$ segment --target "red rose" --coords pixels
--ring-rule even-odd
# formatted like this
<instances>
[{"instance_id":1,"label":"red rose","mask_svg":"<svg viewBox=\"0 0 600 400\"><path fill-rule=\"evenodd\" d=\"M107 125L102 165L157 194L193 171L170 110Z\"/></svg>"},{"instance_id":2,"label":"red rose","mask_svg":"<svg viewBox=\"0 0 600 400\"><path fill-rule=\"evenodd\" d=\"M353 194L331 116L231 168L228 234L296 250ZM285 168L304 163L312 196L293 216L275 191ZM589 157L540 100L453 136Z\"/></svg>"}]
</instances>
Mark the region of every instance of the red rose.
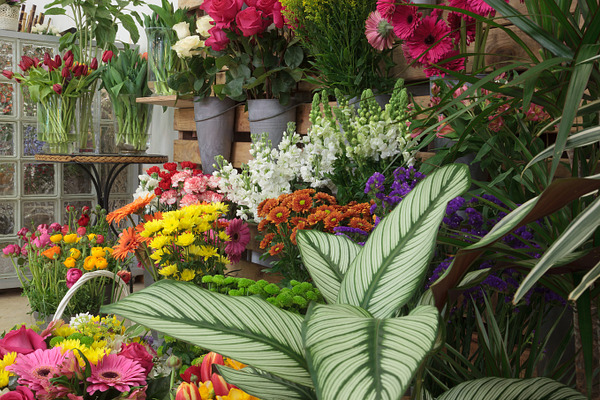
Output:
<instances>
[{"instance_id":1,"label":"red rose","mask_svg":"<svg viewBox=\"0 0 600 400\"><path fill-rule=\"evenodd\" d=\"M273 8L272 14L272 18L275 25L278 29L282 29L285 25L285 21L282 12L281 13L282 7L280 1L276 2Z\"/></svg>"},{"instance_id":2,"label":"red rose","mask_svg":"<svg viewBox=\"0 0 600 400\"><path fill-rule=\"evenodd\" d=\"M138 343L132 342L134 343L124 344L122 346L119 355L138 362L142 368L144 368L146 375L151 371L154 365L153 361L153 356L148 351L146 347Z\"/></svg>"},{"instance_id":3,"label":"red rose","mask_svg":"<svg viewBox=\"0 0 600 400\"><path fill-rule=\"evenodd\" d=\"M243 4L243 0L211 0L210 4L205 9L210 16L218 23L230 23L236 18L236 14L241 10Z\"/></svg>"},{"instance_id":4,"label":"red rose","mask_svg":"<svg viewBox=\"0 0 600 400\"><path fill-rule=\"evenodd\" d=\"M219 27L215 26L208 30L210 37L205 41L205 45L211 47L215 51L220 51L224 50L229 43L229 39L226 35L224 31Z\"/></svg>"},{"instance_id":5,"label":"red rose","mask_svg":"<svg viewBox=\"0 0 600 400\"><path fill-rule=\"evenodd\" d=\"M89 223L90 219L89 215L86 214L82 214L78 220L77 222L80 227L86 227Z\"/></svg>"},{"instance_id":6,"label":"red rose","mask_svg":"<svg viewBox=\"0 0 600 400\"><path fill-rule=\"evenodd\" d=\"M24 325L18 330L12 330L7 333L4 338L0 339L0 356L3 356L8 353L12 352L16 352L19 354L28 354L38 349L46 350L47 346L43 338L37 333L31 329L27 329Z\"/></svg>"},{"instance_id":7,"label":"red rose","mask_svg":"<svg viewBox=\"0 0 600 400\"><path fill-rule=\"evenodd\" d=\"M32 391L28 387L24 386L17 386L15 391L8 392L1 396L0 395L0 400L35 400L35 397Z\"/></svg>"},{"instance_id":8,"label":"red rose","mask_svg":"<svg viewBox=\"0 0 600 400\"><path fill-rule=\"evenodd\" d=\"M263 32L265 28L265 22L263 19L264 13L254 7L249 7L239 12L236 18L236 22L238 27L241 31L244 36L248 37Z\"/></svg>"}]
</instances>

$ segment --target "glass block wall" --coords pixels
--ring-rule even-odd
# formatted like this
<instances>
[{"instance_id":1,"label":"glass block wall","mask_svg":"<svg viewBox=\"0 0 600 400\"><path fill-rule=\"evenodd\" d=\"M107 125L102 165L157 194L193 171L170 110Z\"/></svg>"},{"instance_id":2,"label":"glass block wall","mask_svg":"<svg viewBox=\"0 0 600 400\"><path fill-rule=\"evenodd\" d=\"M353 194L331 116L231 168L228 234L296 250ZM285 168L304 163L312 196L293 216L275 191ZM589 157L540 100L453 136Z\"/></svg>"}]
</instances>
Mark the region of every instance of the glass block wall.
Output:
<instances>
[{"instance_id":1,"label":"glass block wall","mask_svg":"<svg viewBox=\"0 0 600 400\"><path fill-rule=\"evenodd\" d=\"M26 90L22 92L18 84L0 75L0 248L17 241L16 234L21 227L31 227L39 224L65 220L65 207L70 204L80 208L86 205L91 207L96 205L96 197L90 181L86 174L75 165L65 164L40 163L35 161L34 156L41 151L42 143L37 140L36 104L32 102ZM5 69L17 71L21 56L25 55L42 59L44 53L58 54L58 38L52 36L28 34L0 30L0 71ZM106 93L99 92L95 104L96 127L101 133L101 149L107 153L112 151L113 135L112 108ZM128 203L132 199L131 194L135 188L137 173L136 167L129 167L120 174L113 187L110 199L110 209L114 209ZM0 289L19 286L10 259L2 257L0 261ZM107 166L98 166L101 171L107 171Z\"/></svg>"}]
</instances>

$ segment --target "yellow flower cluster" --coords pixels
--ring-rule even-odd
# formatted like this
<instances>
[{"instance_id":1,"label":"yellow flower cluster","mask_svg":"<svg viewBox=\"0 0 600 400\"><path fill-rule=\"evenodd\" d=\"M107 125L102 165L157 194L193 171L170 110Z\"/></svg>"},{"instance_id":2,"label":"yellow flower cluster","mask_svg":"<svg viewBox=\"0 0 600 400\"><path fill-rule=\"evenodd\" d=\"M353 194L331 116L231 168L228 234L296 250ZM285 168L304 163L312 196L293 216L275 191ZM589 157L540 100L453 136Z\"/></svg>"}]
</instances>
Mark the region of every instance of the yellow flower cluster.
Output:
<instances>
[{"instance_id":1,"label":"yellow flower cluster","mask_svg":"<svg viewBox=\"0 0 600 400\"><path fill-rule=\"evenodd\" d=\"M14 375L14 374L6 370L5 371L5 367L14 364L17 354L16 352L10 352L12 353L7 353L4 357L0 359L0 388L6 387L9 383L9 378Z\"/></svg>"},{"instance_id":2,"label":"yellow flower cluster","mask_svg":"<svg viewBox=\"0 0 600 400\"><path fill-rule=\"evenodd\" d=\"M78 339L66 339L59 342L55 347L61 348L61 353L63 354L67 352L74 354L79 363L80 367L85 367L85 361L81 354L92 364L96 365L103 357L111 352L111 349L107 347L107 342L103 340L100 341L96 340L89 345L83 343Z\"/></svg>"},{"instance_id":3,"label":"yellow flower cluster","mask_svg":"<svg viewBox=\"0 0 600 400\"><path fill-rule=\"evenodd\" d=\"M112 254L114 248L108 247L92 247L88 256L83 259L83 270L90 271L97 269L102 270L108 268L108 259ZM68 268L72 268L76 267L78 261L81 257L81 251L76 248L71 248L69 251L69 255L63 263Z\"/></svg>"}]
</instances>

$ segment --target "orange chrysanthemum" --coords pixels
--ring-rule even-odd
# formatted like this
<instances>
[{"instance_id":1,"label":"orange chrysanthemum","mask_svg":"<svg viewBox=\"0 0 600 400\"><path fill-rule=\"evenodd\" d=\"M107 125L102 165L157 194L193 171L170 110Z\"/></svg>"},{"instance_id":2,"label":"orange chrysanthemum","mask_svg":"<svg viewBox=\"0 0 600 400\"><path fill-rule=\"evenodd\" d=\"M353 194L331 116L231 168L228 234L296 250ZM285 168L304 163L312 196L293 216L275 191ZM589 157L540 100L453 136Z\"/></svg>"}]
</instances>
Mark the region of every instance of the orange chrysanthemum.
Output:
<instances>
[{"instance_id":1,"label":"orange chrysanthemum","mask_svg":"<svg viewBox=\"0 0 600 400\"><path fill-rule=\"evenodd\" d=\"M308 216L307 220L310 225L314 225L323 220L331 213L329 213L323 210L316 210L315 212Z\"/></svg>"},{"instance_id":2,"label":"orange chrysanthemum","mask_svg":"<svg viewBox=\"0 0 600 400\"><path fill-rule=\"evenodd\" d=\"M330 213L338 210L338 207L334 205L321 205L315 209L316 212L323 211L327 213L328 214Z\"/></svg>"},{"instance_id":3,"label":"orange chrysanthemum","mask_svg":"<svg viewBox=\"0 0 600 400\"><path fill-rule=\"evenodd\" d=\"M129 227L122 232L119 236L118 244L114 246L113 257L120 260L125 260L129 254L133 254L140 246L143 243L140 236L137 234L133 228Z\"/></svg>"},{"instance_id":4,"label":"orange chrysanthemum","mask_svg":"<svg viewBox=\"0 0 600 400\"><path fill-rule=\"evenodd\" d=\"M270 198L265 200L259 204L257 213L259 217L264 217L275 207L279 205L279 203L277 199Z\"/></svg>"},{"instance_id":5,"label":"orange chrysanthemum","mask_svg":"<svg viewBox=\"0 0 600 400\"><path fill-rule=\"evenodd\" d=\"M306 223L307 221L307 219L303 217L292 217L290 220L291 224L294 226L296 226L301 223Z\"/></svg>"},{"instance_id":6,"label":"orange chrysanthemum","mask_svg":"<svg viewBox=\"0 0 600 400\"><path fill-rule=\"evenodd\" d=\"M282 252L284 248L285 247L283 243L275 243L277 244L273 245L269 251L270 256L274 256Z\"/></svg>"},{"instance_id":7,"label":"orange chrysanthemum","mask_svg":"<svg viewBox=\"0 0 600 400\"><path fill-rule=\"evenodd\" d=\"M262 249L264 249L268 247L271 243L276 234L273 233L270 233L266 234L260 243L259 247Z\"/></svg>"},{"instance_id":8,"label":"orange chrysanthemum","mask_svg":"<svg viewBox=\"0 0 600 400\"><path fill-rule=\"evenodd\" d=\"M260 221L257 228L259 232L260 231L263 231L270 222L268 219L264 219Z\"/></svg>"},{"instance_id":9,"label":"orange chrysanthemum","mask_svg":"<svg viewBox=\"0 0 600 400\"><path fill-rule=\"evenodd\" d=\"M277 206L270 211L267 217L267 219L275 224L283 223L283 222L287 221L288 218L290 214L290 210L288 208L281 206Z\"/></svg>"},{"instance_id":10,"label":"orange chrysanthemum","mask_svg":"<svg viewBox=\"0 0 600 400\"><path fill-rule=\"evenodd\" d=\"M335 211L331 213L324 219L325 229L329 230L333 230L333 228L339 225L339 223L342 219L343 215L339 211Z\"/></svg>"},{"instance_id":11,"label":"orange chrysanthemum","mask_svg":"<svg viewBox=\"0 0 600 400\"><path fill-rule=\"evenodd\" d=\"M155 194L150 194L143 197L139 197L132 202L108 214L106 218L107 222L110 224L114 222L118 224L129 215L136 213L140 210L144 209L156 196Z\"/></svg>"},{"instance_id":12,"label":"orange chrysanthemum","mask_svg":"<svg viewBox=\"0 0 600 400\"><path fill-rule=\"evenodd\" d=\"M41 254L50 259L54 259L54 256L57 255L57 256L60 255L61 250L59 246L54 246L52 247L51 247L42 252L43 253Z\"/></svg>"},{"instance_id":13,"label":"orange chrysanthemum","mask_svg":"<svg viewBox=\"0 0 600 400\"><path fill-rule=\"evenodd\" d=\"M307 194L296 194L293 198L291 207L293 211L298 213L303 212L309 211L313 205L312 198Z\"/></svg>"},{"instance_id":14,"label":"orange chrysanthemum","mask_svg":"<svg viewBox=\"0 0 600 400\"><path fill-rule=\"evenodd\" d=\"M337 204L336 198L328 194L321 192L317 192L314 196L315 203L316 202L322 204L328 204L333 205Z\"/></svg>"},{"instance_id":15,"label":"orange chrysanthemum","mask_svg":"<svg viewBox=\"0 0 600 400\"><path fill-rule=\"evenodd\" d=\"M353 228L357 228L362 230L366 232L370 232L372 230L373 226L369 221L359 218L354 217L350 221L349 226Z\"/></svg>"}]
</instances>

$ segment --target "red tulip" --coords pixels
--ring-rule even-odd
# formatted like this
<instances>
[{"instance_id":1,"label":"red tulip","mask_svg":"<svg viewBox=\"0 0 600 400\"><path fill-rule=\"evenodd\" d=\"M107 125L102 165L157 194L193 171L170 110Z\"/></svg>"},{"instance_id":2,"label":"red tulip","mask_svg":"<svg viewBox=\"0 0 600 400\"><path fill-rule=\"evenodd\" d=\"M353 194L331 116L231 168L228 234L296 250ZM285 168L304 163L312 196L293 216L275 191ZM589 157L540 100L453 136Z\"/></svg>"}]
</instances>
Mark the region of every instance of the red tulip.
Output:
<instances>
[{"instance_id":1,"label":"red tulip","mask_svg":"<svg viewBox=\"0 0 600 400\"><path fill-rule=\"evenodd\" d=\"M62 70L61 75L64 78L68 78L70 76L70 72L69 68L65 66Z\"/></svg>"},{"instance_id":2,"label":"red tulip","mask_svg":"<svg viewBox=\"0 0 600 400\"><path fill-rule=\"evenodd\" d=\"M53 61L49 53L45 53L43 57L43 64L49 66L49 64Z\"/></svg>"},{"instance_id":3,"label":"red tulip","mask_svg":"<svg viewBox=\"0 0 600 400\"><path fill-rule=\"evenodd\" d=\"M202 398L198 388L195 384L192 383L182 382L177 390L175 398L177 400L202 400Z\"/></svg>"},{"instance_id":4,"label":"red tulip","mask_svg":"<svg viewBox=\"0 0 600 400\"><path fill-rule=\"evenodd\" d=\"M210 352L205 355L201 364L201 373L200 378L202 382L210 380L213 372L212 367L213 364L224 365L223 357L219 354L214 352Z\"/></svg>"},{"instance_id":5,"label":"red tulip","mask_svg":"<svg viewBox=\"0 0 600 400\"><path fill-rule=\"evenodd\" d=\"M2 75L6 77L8 79L12 79L12 78L14 74L12 71L7 70L3 70L2 73Z\"/></svg>"},{"instance_id":6,"label":"red tulip","mask_svg":"<svg viewBox=\"0 0 600 400\"><path fill-rule=\"evenodd\" d=\"M56 68L60 67L62 63L62 60L60 56L58 55L56 55L54 59L54 63L55 67Z\"/></svg>"},{"instance_id":7,"label":"red tulip","mask_svg":"<svg viewBox=\"0 0 600 400\"><path fill-rule=\"evenodd\" d=\"M96 58L93 58L90 64L90 68L93 70L96 70L98 67L98 62Z\"/></svg>"},{"instance_id":8,"label":"red tulip","mask_svg":"<svg viewBox=\"0 0 600 400\"><path fill-rule=\"evenodd\" d=\"M37 68L40 64L40 61L38 57L34 57L33 60L33 66Z\"/></svg>"},{"instance_id":9,"label":"red tulip","mask_svg":"<svg viewBox=\"0 0 600 400\"><path fill-rule=\"evenodd\" d=\"M55 92L60 95L61 93L62 95L62 85L58 84L54 84L52 87Z\"/></svg>"},{"instance_id":10,"label":"red tulip","mask_svg":"<svg viewBox=\"0 0 600 400\"><path fill-rule=\"evenodd\" d=\"M76 64L78 65L74 66L72 70L75 77L78 77L82 75L83 69L83 65L81 64Z\"/></svg>"},{"instance_id":11,"label":"red tulip","mask_svg":"<svg viewBox=\"0 0 600 400\"><path fill-rule=\"evenodd\" d=\"M65 67L70 68L73 64L74 58L73 54L70 50L68 51L67 51L63 57L63 59Z\"/></svg>"},{"instance_id":12,"label":"red tulip","mask_svg":"<svg viewBox=\"0 0 600 400\"><path fill-rule=\"evenodd\" d=\"M84 64L82 64L82 74L83 76L87 76L88 74L88 66Z\"/></svg>"},{"instance_id":13,"label":"red tulip","mask_svg":"<svg viewBox=\"0 0 600 400\"><path fill-rule=\"evenodd\" d=\"M107 50L103 53L102 57L102 61L106 63L107 63L112 59L114 55L113 51L109 50Z\"/></svg>"},{"instance_id":14,"label":"red tulip","mask_svg":"<svg viewBox=\"0 0 600 400\"><path fill-rule=\"evenodd\" d=\"M22 70L24 72L26 71L34 65L34 60L27 56L23 56L20 63L19 62L19 66Z\"/></svg>"}]
</instances>

